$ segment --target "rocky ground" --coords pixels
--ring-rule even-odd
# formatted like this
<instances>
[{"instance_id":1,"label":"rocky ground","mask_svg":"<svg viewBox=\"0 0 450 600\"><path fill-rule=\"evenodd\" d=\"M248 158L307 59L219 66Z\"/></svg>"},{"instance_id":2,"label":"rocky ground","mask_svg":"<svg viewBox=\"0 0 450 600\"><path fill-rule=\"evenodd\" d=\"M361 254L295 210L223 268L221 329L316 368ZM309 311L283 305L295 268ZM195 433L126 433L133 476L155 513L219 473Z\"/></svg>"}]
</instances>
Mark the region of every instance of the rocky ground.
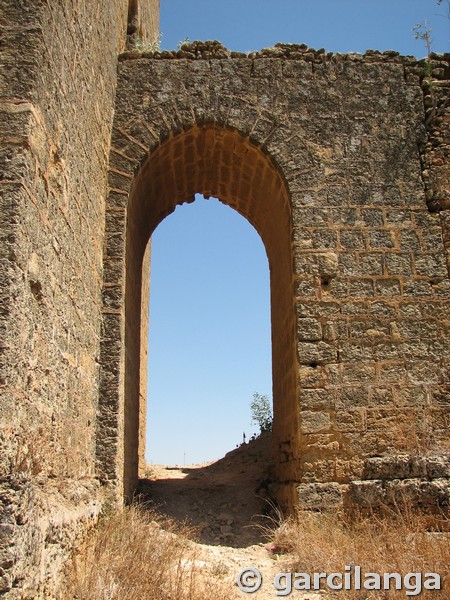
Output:
<instances>
[{"instance_id":1,"label":"rocky ground","mask_svg":"<svg viewBox=\"0 0 450 600\"><path fill-rule=\"evenodd\" d=\"M188 466L168 466L150 465L147 478L141 481L139 492L144 500L171 519L190 522L196 529L198 541L196 545L197 555L195 566L217 578L229 580L230 586L230 597L248 597L236 585L237 574L245 567L257 567L263 576L262 588L250 596L262 600L277 597L272 581L276 573L287 570L286 557L280 556L271 550L267 530L274 526L273 518L275 514L266 489L271 477L271 434L265 434L254 440L230 452L222 459L214 463ZM323 594L295 592L294 597L313 600L323 598Z\"/></svg>"}]
</instances>

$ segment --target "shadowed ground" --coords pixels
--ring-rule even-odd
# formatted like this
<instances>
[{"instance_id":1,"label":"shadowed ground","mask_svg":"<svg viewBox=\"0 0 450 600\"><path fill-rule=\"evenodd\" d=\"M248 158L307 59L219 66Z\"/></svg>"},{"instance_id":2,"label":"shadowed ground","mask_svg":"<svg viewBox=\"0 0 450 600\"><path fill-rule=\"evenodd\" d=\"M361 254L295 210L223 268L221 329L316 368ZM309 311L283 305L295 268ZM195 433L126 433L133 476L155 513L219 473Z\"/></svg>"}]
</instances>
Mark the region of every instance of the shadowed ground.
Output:
<instances>
[{"instance_id":1,"label":"shadowed ground","mask_svg":"<svg viewBox=\"0 0 450 600\"><path fill-rule=\"evenodd\" d=\"M187 520L198 529L199 542L216 545L223 544L235 547L244 547L263 542L263 536L259 526L268 524L267 518L262 516L270 512L271 506L268 501L267 488L271 471L271 435L266 433L255 440L230 452L223 458L213 463L183 467L177 466L172 467L151 465L149 478L140 480L138 492L144 502L148 502L170 518L178 520Z\"/></svg>"}]
</instances>

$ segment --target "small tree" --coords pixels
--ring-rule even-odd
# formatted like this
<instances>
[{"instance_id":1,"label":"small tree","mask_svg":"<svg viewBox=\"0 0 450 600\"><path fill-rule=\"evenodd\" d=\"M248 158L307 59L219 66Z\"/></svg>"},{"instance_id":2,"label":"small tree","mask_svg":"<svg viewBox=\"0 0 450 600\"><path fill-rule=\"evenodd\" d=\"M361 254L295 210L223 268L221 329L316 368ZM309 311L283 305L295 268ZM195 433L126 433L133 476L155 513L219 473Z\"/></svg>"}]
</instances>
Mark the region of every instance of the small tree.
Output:
<instances>
[{"instance_id":1,"label":"small tree","mask_svg":"<svg viewBox=\"0 0 450 600\"><path fill-rule=\"evenodd\" d=\"M431 36L432 30L427 19L426 18L423 22L416 24L413 28L414 37L424 42L427 49L427 55L430 56L432 49L432 41ZM446 7L446 14L442 14L438 15L450 20L450 0L436 0L437 5Z\"/></svg>"},{"instance_id":2,"label":"small tree","mask_svg":"<svg viewBox=\"0 0 450 600\"><path fill-rule=\"evenodd\" d=\"M272 419L273 421L271 404L267 395L264 395L254 392L252 401L250 405L252 417L252 423L258 425L260 429L260 433L271 431L272 427Z\"/></svg>"},{"instance_id":3,"label":"small tree","mask_svg":"<svg viewBox=\"0 0 450 600\"><path fill-rule=\"evenodd\" d=\"M429 56L431 52L432 41L431 36L431 28L427 20L415 25L413 28L413 32L416 39L420 39L424 42L427 49L427 55Z\"/></svg>"}]
</instances>

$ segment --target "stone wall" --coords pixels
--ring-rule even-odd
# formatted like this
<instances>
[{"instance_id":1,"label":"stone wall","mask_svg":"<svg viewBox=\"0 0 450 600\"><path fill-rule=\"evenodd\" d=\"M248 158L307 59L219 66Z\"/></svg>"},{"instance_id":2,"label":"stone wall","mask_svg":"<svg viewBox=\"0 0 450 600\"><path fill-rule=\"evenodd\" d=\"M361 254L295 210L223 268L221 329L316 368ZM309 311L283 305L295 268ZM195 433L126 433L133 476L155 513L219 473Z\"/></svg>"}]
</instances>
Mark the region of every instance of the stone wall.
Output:
<instances>
[{"instance_id":1,"label":"stone wall","mask_svg":"<svg viewBox=\"0 0 450 600\"><path fill-rule=\"evenodd\" d=\"M49 596L61 565L81 525L98 514L104 496L97 477L95 460L101 320L102 255L106 175L116 80L117 56L126 46L128 0L111 0L102 3L77 0L5 0L1 3L0 112L1 141L0 160L0 282L1 286L0 311L1 477L0 481L2 534L0 545L0 591L11 597ZM157 23L157 13L151 17Z\"/></svg>"},{"instance_id":2,"label":"stone wall","mask_svg":"<svg viewBox=\"0 0 450 600\"><path fill-rule=\"evenodd\" d=\"M259 230L268 251L271 273L274 385L274 447L280 498L306 500L310 507L397 497L395 489L408 489L418 503L448 503L448 466L441 455L448 450L448 370L449 284L446 261L450 237L448 174L448 57L435 56L428 66L394 53L339 56L286 44L249 55L230 52L216 43L187 45L177 52L149 52L156 42L158 1L110 0L106 4L76 0L3 0L0 11L2 53L0 59L0 288L1 500L0 593L11 597L51 597L63 562L82 527L96 517L109 493L120 499L132 493L142 453L145 350L139 320L145 312L148 281L142 281L141 261L148 263L147 242L153 228L181 202L190 201L194 192L216 195L242 213ZM134 51L121 55L117 95L117 56L137 32L146 52Z\"/></svg>"},{"instance_id":3,"label":"stone wall","mask_svg":"<svg viewBox=\"0 0 450 600\"><path fill-rule=\"evenodd\" d=\"M126 342L131 320L121 311L122 303L139 306L139 295L128 297L126 287L139 290L139 260L124 259L135 239L143 246L157 223L194 192L215 195L241 212L259 230L272 263L272 297L275 459L280 497L293 499L295 491L303 503L315 493L324 505L344 502L350 481L363 480L368 460L377 456L441 454L448 451L449 281L444 237L448 235L448 190L445 184L448 165L448 57L436 56L428 64L395 54L331 55L302 46L282 45L249 55L231 52L214 42L185 45L177 52L126 52L120 61L107 210L107 270L105 311L116 303L116 313L105 338L105 371L116 375L101 392L100 404L108 407L108 423L127 448L137 440L138 418L132 417L133 441L125 434L129 414L138 414L137 393L127 394L128 410L120 397L130 376L137 386L138 373L131 374L128 361L136 368L138 359ZM289 250L277 249L265 229L285 217L275 191L271 210L263 193L253 200L251 182L262 180L254 177L254 152L264 154L281 177L276 191L288 194ZM291 306L287 301L283 312L288 322L295 307L295 332L277 326L276 297L289 289L290 279L296 284ZM274 266L286 256L293 258L282 288L274 284ZM122 457L110 455L110 477L121 471ZM135 225L130 213L140 201L144 204ZM289 385L281 384L283 371L294 374ZM137 469L133 466L128 485L137 479ZM198 167L203 169L203 178L192 175ZM282 226L274 237L285 240ZM213 157L204 163L203 154Z\"/></svg>"}]
</instances>

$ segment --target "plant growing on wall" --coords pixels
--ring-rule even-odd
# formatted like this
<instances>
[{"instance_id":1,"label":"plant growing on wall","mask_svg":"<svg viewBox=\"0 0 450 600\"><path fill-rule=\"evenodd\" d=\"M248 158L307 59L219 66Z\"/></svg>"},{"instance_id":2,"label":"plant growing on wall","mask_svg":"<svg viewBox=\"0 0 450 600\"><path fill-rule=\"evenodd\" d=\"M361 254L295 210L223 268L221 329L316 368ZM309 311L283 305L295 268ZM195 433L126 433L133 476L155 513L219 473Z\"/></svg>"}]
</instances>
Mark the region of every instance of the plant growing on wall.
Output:
<instances>
[{"instance_id":1,"label":"plant growing on wall","mask_svg":"<svg viewBox=\"0 0 450 600\"><path fill-rule=\"evenodd\" d=\"M432 30L427 19L415 25L412 30L415 38L423 41L427 49L427 55L430 56L432 49L432 41L431 34ZM443 5L446 9L446 14L440 14L439 16L446 18L450 20L450 0L435 0L439 6Z\"/></svg>"},{"instance_id":2,"label":"plant growing on wall","mask_svg":"<svg viewBox=\"0 0 450 600\"><path fill-rule=\"evenodd\" d=\"M423 40L427 49L427 55L429 56L431 52L432 39L431 38L431 28L429 25L428 20L425 19L424 21L415 25L412 30L414 34L415 39Z\"/></svg>"},{"instance_id":3,"label":"plant growing on wall","mask_svg":"<svg viewBox=\"0 0 450 600\"><path fill-rule=\"evenodd\" d=\"M188 36L182 40L178 42L177 47L178 50L181 50L183 46L192 44Z\"/></svg>"},{"instance_id":4,"label":"plant growing on wall","mask_svg":"<svg viewBox=\"0 0 450 600\"><path fill-rule=\"evenodd\" d=\"M160 51L163 34L160 32L157 39L152 42L144 42L141 36L135 36L131 44L133 48L141 52L156 52Z\"/></svg>"}]
</instances>

